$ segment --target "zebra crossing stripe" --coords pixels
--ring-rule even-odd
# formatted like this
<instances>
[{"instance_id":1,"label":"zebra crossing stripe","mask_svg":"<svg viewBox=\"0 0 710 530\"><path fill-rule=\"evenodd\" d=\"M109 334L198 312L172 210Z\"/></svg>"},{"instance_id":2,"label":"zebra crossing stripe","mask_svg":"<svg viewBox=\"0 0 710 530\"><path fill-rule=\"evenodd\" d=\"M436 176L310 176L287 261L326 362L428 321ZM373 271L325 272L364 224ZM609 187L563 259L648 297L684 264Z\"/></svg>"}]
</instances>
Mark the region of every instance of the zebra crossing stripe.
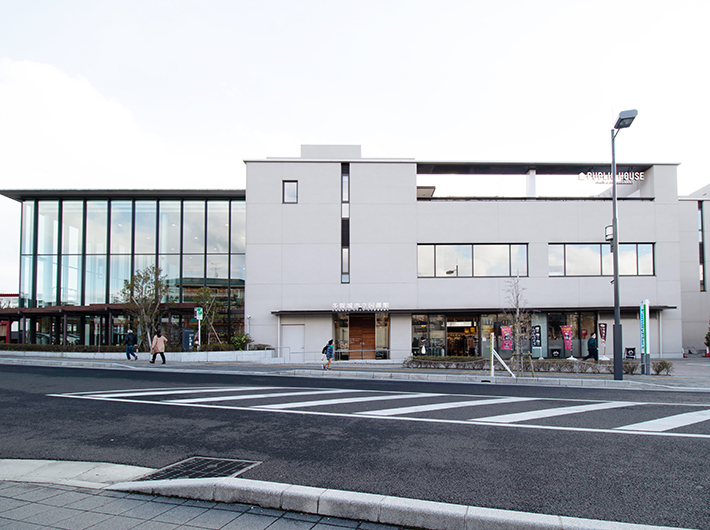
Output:
<instances>
[{"instance_id":1,"label":"zebra crossing stripe","mask_svg":"<svg viewBox=\"0 0 710 530\"><path fill-rule=\"evenodd\" d=\"M560 416L579 413L602 410L634 406L638 403L630 402L602 402L575 406L544 409L525 412L506 414L472 419L469 421L476 421L498 423L510 423L540 419Z\"/></svg>"},{"instance_id":2,"label":"zebra crossing stripe","mask_svg":"<svg viewBox=\"0 0 710 530\"><path fill-rule=\"evenodd\" d=\"M710 410L700 410L702 411L691 412L675 415L657 419L624 426L616 428L615 430L626 431L662 432L710 420Z\"/></svg>"},{"instance_id":3,"label":"zebra crossing stripe","mask_svg":"<svg viewBox=\"0 0 710 530\"><path fill-rule=\"evenodd\" d=\"M532 401L539 399L537 398L511 397L498 398L462 401L443 403L428 404L419 406L413 406L396 408L392 408L374 411L366 411L355 413L360 415L375 416L396 416L400 415L449 409L467 407L471 407L485 405L494 405L517 402Z\"/></svg>"},{"instance_id":4,"label":"zebra crossing stripe","mask_svg":"<svg viewBox=\"0 0 710 530\"><path fill-rule=\"evenodd\" d=\"M274 404L261 406L259 408L275 410L284 410L288 409L332 405L369 402L383 400L412 399L441 396L444 394L418 393L411 393L413 394L395 395L365 396L359 397L343 398L324 400L319 400L291 403Z\"/></svg>"},{"instance_id":5,"label":"zebra crossing stripe","mask_svg":"<svg viewBox=\"0 0 710 530\"><path fill-rule=\"evenodd\" d=\"M209 393L222 392L235 392L274 389L278 387L224 387L222 388L174 389L164 390L134 391L121 391L115 392L93 393L85 397L98 398L110 398L141 397L181 394Z\"/></svg>"},{"instance_id":6,"label":"zebra crossing stripe","mask_svg":"<svg viewBox=\"0 0 710 530\"><path fill-rule=\"evenodd\" d=\"M358 390L315 390L311 391L278 392L263 394L257 394L235 395L214 397L168 400L163 400L163 402L172 403L193 404L223 401L274 398L312 395L363 392Z\"/></svg>"}]
</instances>

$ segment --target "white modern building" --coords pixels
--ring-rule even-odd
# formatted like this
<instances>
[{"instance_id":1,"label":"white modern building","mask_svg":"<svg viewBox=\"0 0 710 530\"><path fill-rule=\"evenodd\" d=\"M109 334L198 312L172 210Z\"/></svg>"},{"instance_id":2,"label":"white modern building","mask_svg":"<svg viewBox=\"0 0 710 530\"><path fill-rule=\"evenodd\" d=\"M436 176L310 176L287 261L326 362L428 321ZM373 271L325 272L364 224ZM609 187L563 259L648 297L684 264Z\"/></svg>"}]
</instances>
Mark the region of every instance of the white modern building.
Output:
<instances>
[{"instance_id":1,"label":"white modern building","mask_svg":"<svg viewBox=\"0 0 710 530\"><path fill-rule=\"evenodd\" d=\"M612 216L610 164L448 162L362 158L360 146L305 146L300 157L247 160L245 317L249 333L257 342L272 344L293 361L316 359L327 340L334 337L340 358L405 358L413 353L472 355L489 353L491 333L500 338L511 323L509 299L517 285L530 316L526 327L533 337L528 346L533 356L584 356L591 332L601 333L600 355L612 356L613 276L611 246L605 239ZM684 347L702 348L710 313L705 277L703 209L710 187L684 199L677 196L677 164L619 164L620 293L624 348L640 348L639 303L648 299L650 306L650 350L652 358L681 356ZM490 184L512 182L505 192L446 198L431 181L434 176L451 177ZM586 196L563 196L571 185L593 190ZM553 194L540 190L554 180ZM506 343L496 346L505 353Z\"/></svg>"}]
</instances>

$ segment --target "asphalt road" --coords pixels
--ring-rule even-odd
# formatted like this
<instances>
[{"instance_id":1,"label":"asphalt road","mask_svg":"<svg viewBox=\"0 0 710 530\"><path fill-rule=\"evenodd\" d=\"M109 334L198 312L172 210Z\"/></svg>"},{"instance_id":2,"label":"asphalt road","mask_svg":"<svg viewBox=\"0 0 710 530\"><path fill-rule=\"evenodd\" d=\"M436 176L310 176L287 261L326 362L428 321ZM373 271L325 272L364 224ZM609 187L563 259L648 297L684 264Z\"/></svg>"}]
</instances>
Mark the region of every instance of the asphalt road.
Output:
<instances>
[{"instance_id":1,"label":"asphalt road","mask_svg":"<svg viewBox=\"0 0 710 530\"><path fill-rule=\"evenodd\" d=\"M316 379L305 378L87 370L3 365L0 370L0 445L2 458L23 458L102 461L158 468L195 455L261 461L241 477L522 511L647 524L710 529L710 419L697 421L696 416L710 409L708 393L492 386L488 385ZM657 427L659 419L696 417L689 422Z\"/></svg>"}]
</instances>

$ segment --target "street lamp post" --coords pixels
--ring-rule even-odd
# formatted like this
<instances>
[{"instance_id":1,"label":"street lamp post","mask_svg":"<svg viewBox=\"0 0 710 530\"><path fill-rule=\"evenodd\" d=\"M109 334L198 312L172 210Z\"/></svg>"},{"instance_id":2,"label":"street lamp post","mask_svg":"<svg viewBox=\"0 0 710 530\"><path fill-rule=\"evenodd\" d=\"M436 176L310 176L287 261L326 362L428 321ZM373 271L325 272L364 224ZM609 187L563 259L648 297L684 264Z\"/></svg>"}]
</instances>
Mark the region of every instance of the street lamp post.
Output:
<instances>
[{"instance_id":1,"label":"street lamp post","mask_svg":"<svg viewBox=\"0 0 710 530\"><path fill-rule=\"evenodd\" d=\"M622 326L620 320L619 277L619 241L618 218L617 183L617 173L615 155L615 139L620 130L624 128L628 128L638 114L637 110L629 110L621 112L611 132L612 154L612 191L613 213L612 225L613 237L612 245L614 278L613 282L614 288L614 318L613 335L614 339L613 348L614 370L614 380L623 380L623 362L622 351L623 347Z\"/></svg>"}]
</instances>

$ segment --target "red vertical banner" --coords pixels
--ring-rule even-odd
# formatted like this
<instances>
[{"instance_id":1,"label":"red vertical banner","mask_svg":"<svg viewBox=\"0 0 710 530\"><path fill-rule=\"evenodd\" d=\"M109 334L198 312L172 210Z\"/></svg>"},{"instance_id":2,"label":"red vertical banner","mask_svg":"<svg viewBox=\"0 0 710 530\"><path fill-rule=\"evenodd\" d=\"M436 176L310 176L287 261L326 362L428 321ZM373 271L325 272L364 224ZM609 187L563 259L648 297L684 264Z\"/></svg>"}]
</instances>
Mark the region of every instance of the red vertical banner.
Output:
<instances>
[{"instance_id":1,"label":"red vertical banner","mask_svg":"<svg viewBox=\"0 0 710 530\"><path fill-rule=\"evenodd\" d=\"M606 343L607 329L607 324L605 323L599 323L599 327L600 345L605 347Z\"/></svg>"},{"instance_id":2,"label":"red vertical banner","mask_svg":"<svg viewBox=\"0 0 710 530\"><path fill-rule=\"evenodd\" d=\"M566 351L572 351L572 326L559 326L563 334L564 343Z\"/></svg>"},{"instance_id":3,"label":"red vertical banner","mask_svg":"<svg viewBox=\"0 0 710 530\"><path fill-rule=\"evenodd\" d=\"M502 342L502 350L513 350L512 326L501 326Z\"/></svg>"}]
</instances>

